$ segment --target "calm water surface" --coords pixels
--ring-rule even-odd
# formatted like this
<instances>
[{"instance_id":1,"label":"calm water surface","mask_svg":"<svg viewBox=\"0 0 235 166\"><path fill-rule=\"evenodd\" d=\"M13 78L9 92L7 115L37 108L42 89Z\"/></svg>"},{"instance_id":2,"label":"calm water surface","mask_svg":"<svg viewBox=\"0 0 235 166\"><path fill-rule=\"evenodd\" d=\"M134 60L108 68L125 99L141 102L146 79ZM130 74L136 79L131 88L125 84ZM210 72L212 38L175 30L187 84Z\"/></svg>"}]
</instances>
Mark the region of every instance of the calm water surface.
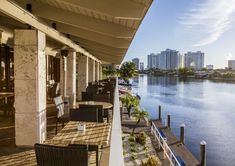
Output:
<instances>
[{"instance_id":1,"label":"calm water surface","mask_svg":"<svg viewBox=\"0 0 235 166\"><path fill-rule=\"evenodd\" d=\"M157 109L158 105L162 105L162 113L164 122L168 113L172 114L172 130L179 139L179 127L183 122L186 126L185 132L186 132L185 138L187 146L198 159L200 158L200 141L205 140L207 143L207 165L214 166L235 166L235 84L194 79L181 80L175 77L157 77L153 76L139 75L139 77L133 79L133 92L138 93L141 97L141 106L149 112L151 118L157 118L158 114Z\"/></svg>"}]
</instances>

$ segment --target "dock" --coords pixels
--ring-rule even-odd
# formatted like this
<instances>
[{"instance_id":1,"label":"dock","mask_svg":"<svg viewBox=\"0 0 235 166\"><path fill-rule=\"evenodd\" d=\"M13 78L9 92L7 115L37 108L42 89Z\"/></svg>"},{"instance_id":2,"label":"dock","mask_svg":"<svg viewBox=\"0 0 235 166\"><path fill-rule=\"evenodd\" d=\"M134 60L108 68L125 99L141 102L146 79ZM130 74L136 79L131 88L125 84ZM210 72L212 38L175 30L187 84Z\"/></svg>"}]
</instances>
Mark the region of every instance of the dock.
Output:
<instances>
[{"instance_id":1,"label":"dock","mask_svg":"<svg viewBox=\"0 0 235 166\"><path fill-rule=\"evenodd\" d=\"M175 156L179 156L183 161L186 166L188 165L193 166L199 166L200 164L200 163L196 158L184 144L175 136L169 127L165 126L163 126L162 122L159 120L152 120L152 124L153 122L157 128L161 130L166 138L167 142L167 144L174 154ZM164 159L164 153L162 149L158 149L159 151L159 157L162 159ZM166 158L166 164L169 163L169 162ZM164 166L164 163L163 164Z\"/></svg>"}]
</instances>

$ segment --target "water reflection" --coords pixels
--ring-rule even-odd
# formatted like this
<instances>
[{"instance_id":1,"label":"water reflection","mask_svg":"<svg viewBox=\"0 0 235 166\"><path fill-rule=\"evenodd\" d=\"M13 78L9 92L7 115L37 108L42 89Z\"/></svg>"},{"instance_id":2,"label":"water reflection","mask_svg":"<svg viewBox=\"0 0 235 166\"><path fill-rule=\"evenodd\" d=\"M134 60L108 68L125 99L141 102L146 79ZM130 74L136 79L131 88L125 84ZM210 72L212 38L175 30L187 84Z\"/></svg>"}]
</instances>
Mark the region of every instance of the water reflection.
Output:
<instances>
[{"instance_id":1,"label":"water reflection","mask_svg":"<svg viewBox=\"0 0 235 166\"><path fill-rule=\"evenodd\" d=\"M159 85L163 86L176 85L178 80L178 78L176 77L164 77L160 76L162 77L149 76L148 78L147 76L148 84L149 85Z\"/></svg>"},{"instance_id":2,"label":"water reflection","mask_svg":"<svg viewBox=\"0 0 235 166\"><path fill-rule=\"evenodd\" d=\"M179 79L176 77L153 77L155 76L148 77L146 75L138 77L138 83L136 80L134 84L133 91L137 93L141 96L141 106L147 110L152 118L157 118L157 106L162 104L163 116L164 120L169 112L172 114L172 129L177 136L179 136L179 127L181 123L186 123L186 144L198 159L200 154L199 147L200 140L206 140L207 144L207 165L221 165L226 166L235 165L235 158L233 155L235 152L235 147L233 146L235 143L235 121L234 123L235 115L235 105L234 101L235 95L235 84L230 84L219 82L214 82L206 80L192 79Z\"/></svg>"}]
</instances>

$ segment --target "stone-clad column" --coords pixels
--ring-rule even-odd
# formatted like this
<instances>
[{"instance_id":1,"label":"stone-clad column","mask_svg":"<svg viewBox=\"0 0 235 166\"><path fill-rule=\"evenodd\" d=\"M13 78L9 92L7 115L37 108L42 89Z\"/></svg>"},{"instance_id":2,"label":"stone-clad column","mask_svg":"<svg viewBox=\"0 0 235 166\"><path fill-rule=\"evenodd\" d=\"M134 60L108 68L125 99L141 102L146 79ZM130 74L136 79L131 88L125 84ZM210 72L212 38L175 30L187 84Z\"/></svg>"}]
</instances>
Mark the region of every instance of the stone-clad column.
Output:
<instances>
[{"instance_id":1,"label":"stone-clad column","mask_svg":"<svg viewBox=\"0 0 235 166\"><path fill-rule=\"evenodd\" d=\"M97 78L95 78L97 82L99 79L99 74L100 76L99 68L100 70L99 64L100 66L99 62L94 63L96 64L95 77Z\"/></svg>"},{"instance_id":2,"label":"stone-clad column","mask_svg":"<svg viewBox=\"0 0 235 166\"><path fill-rule=\"evenodd\" d=\"M103 76L102 69L102 64L100 64L99 67L100 67L99 70L99 79L102 80L102 74Z\"/></svg>"},{"instance_id":3,"label":"stone-clad column","mask_svg":"<svg viewBox=\"0 0 235 166\"><path fill-rule=\"evenodd\" d=\"M95 61L93 59L89 59L89 80L87 81L91 82L95 81Z\"/></svg>"},{"instance_id":4,"label":"stone-clad column","mask_svg":"<svg viewBox=\"0 0 235 166\"><path fill-rule=\"evenodd\" d=\"M67 96L69 96L70 101L70 105L76 105L76 52L69 52L67 59Z\"/></svg>"},{"instance_id":5,"label":"stone-clad column","mask_svg":"<svg viewBox=\"0 0 235 166\"><path fill-rule=\"evenodd\" d=\"M77 81L78 82L77 85L77 94L78 100L81 100L81 92L86 90L86 88L88 85L88 74L89 76L88 69L88 62L89 64L88 59L90 59L86 56L80 55L82 54L77 53Z\"/></svg>"},{"instance_id":6,"label":"stone-clad column","mask_svg":"<svg viewBox=\"0 0 235 166\"><path fill-rule=\"evenodd\" d=\"M62 96L66 96L67 89L63 88L67 86L66 83L67 83L66 78L67 80L67 57L63 56L60 55L60 92Z\"/></svg>"},{"instance_id":7,"label":"stone-clad column","mask_svg":"<svg viewBox=\"0 0 235 166\"><path fill-rule=\"evenodd\" d=\"M14 30L14 64L15 68L14 72L15 84L15 129L16 145L32 146L36 143L42 143L46 138L46 63L45 48L46 38L45 34L39 31L35 30Z\"/></svg>"}]
</instances>

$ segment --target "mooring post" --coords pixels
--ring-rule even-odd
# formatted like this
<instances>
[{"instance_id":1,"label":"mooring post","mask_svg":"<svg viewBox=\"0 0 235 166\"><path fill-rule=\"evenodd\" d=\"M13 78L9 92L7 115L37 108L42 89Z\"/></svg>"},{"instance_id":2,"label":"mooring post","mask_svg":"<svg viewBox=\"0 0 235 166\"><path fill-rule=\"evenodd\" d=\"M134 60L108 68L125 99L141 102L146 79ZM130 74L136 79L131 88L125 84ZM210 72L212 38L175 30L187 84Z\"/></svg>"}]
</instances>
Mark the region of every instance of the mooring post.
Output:
<instances>
[{"instance_id":1,"label":"mooring post","mask_svg":"<svg viewBox=\"0 0 235 166\"><path fill-rule=\"evenodd\" d=\"M161 105L159 105L158 110L158 118L161 122L162 121L161 112Z\"/></svg>"},{"instance_id":2,"label":"mooring post","mask_svg":"<svg viewBox=\"0 0 235 166\"><path fill-rule=\"evenodd\" d=\"M200 142L200 165L202 166L206 166L206 143L204 140Z\"/></svg>"},{"instance_id":3,"label":"mooring post","mask_svg":"<svg viewBox=\"0 0 235 166\"><path fill-rule=\"evenodd\" d=\"M185 124L181 124L180 127L180 143L181 141L184 145L185 143Z\"/></svg>"},{"instance_id":4,"label":"mooring post","mask_svg":"<svg viewBox=\"0 0 235 166\"><path fill-rule=\"evenodd\" d=\"M171 118L171 114L168 114L167 117L167 127L170 128L171 128L171 124L170 120Z\"/></svg>"}]
</instances>

